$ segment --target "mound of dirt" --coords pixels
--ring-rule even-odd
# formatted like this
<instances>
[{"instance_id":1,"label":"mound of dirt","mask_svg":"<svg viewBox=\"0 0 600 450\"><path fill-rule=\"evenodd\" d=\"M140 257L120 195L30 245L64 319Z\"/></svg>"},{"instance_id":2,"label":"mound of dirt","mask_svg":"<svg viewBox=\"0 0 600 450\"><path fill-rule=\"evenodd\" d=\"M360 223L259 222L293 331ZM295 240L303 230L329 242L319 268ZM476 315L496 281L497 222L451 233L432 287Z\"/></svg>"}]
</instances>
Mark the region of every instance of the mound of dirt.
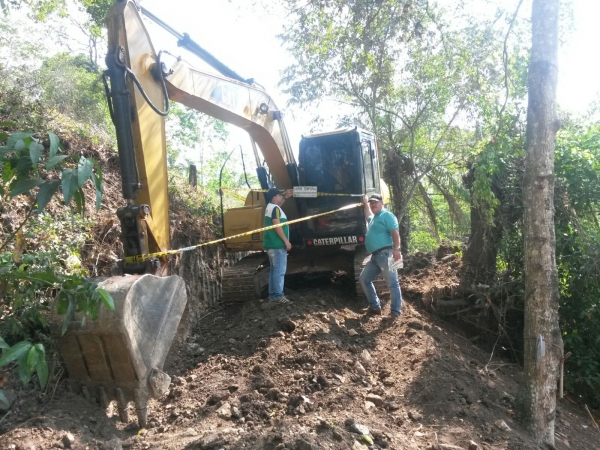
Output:
<instances>
[{"instance_id":1,"label":"mound of dirt","mask_svg":"<svg viewBox=\"0 0 600 450\"><path fill-rule=\"evenodd\" d=\"M313 289L301 289L291 293L292 306L272 306L269 302L252 301L241 306L207 312L196 321L187 341L172 350L165 368L174 380L167 395L150 403L148 429L139 430L132 416L130 424L119 423L116 407L106 410L67 390L67 382L54 382L45 394L22 391L10 415L3 419L0 449L88 448L93 449L362 449L538 449L514 420L515 395L521 372L515 365L489 357L489 353L476 347L451 326L437 321L405 300L401 319L388 325L379 317L365 317L359 312L362 305L347 296L346 286L334 285ZM564 399L557 410L556 443L557 449L600 449L600 435L580 407Z\"/></svg>"}]
</instances>

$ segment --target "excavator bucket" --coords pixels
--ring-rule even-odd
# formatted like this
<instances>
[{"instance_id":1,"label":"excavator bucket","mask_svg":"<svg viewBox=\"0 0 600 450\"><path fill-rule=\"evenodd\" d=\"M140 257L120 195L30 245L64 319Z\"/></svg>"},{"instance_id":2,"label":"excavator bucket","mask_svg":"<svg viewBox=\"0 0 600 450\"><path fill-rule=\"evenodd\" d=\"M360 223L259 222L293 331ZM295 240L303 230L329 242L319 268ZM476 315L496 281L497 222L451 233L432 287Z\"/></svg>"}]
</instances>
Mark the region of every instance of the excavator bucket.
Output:
<instances>
[{"instance_id":1,"label":"excavator bucket","mask_svg":"<svg viewBox=\"0 0 600 450\"><path fill-rule=\"evenodd\" d=\"M139 425L144 428L147 418L147 402L149 398L159 398L170 386L170 377L162 371L164 362L176 333L187 302L186 288L182 279L178 276L158 277L151 275L134 275L106 278L97 284L110 293L114 300L115 310L111 311L103 307L96 322L88 319L83 322L81 315L75 315L68 325L66 333L61 336L62 317L53 312L50 322L69 376L80 389L85 397L96 399L106 408L113 399L117 401L121 421L127 422L129 418L127 408L130 401L135 402Z\"/></svg>"}]
</instances>

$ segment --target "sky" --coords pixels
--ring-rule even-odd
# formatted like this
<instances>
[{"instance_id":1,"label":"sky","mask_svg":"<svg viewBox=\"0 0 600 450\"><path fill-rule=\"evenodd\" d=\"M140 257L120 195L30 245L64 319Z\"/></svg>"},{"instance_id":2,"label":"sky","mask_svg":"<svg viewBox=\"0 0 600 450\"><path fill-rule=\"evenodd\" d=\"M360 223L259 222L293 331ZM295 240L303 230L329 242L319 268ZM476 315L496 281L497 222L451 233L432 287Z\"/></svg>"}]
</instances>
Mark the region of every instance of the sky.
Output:
<instances>
[{"instance_id":1,"label":"sky","mask_svg":"<svg viewBox=\"0 0 600 450\"><path fill-rule=\"evenodd\" d=\"M260 2L269 6L269 10L258 10L252 6L254 0L140 0L143 6L181 33L187 32L193 39L227 65L245 78L253 78L264 87L283 111L292 146L296 152L302 134L309 134L311 126L310 119L317 115L329 117L333 120L340 108L340 104L327 100L306 110L285 107L288 97L278 85L283 69L294 62L283 47L277 35L286 19L279 2ZM561 109L571 112L584 114L592 102L600 99L600 59L597 55L597 49L600 42L600 28L596 25L600 14L600 0L562 0L562 5L569 4L572 19L566 22L569 26L566 32L561 33L562 40L559 55L559 74L558 101ZM151 21L145 20L156 50L165 49L188 60L195 66L201 68L203 63L176 45L176 39ZM498 7L513 11L519 0L461 0L481 14L493 14ZM249 146L247 134L230 126L231 140L227 143L232 147L240 143L244 146ZM72 51L83 51L87 45L86 39L77 35L77 27L66 25L74 31L71 36L79 39L80 44L73 46ZM531 0L525 0L518 15L523 19L529 19L531 12ZM451 8L457 4L456 0L437 0ZM31 24L27 26L48 26Z\"/></svg>"},{"instance_id":2,"label":"sky","mask_svg":"<svg viewBox=\"0 0 600 450\"><path fill-rule=\"evenodd\" d=\"M566 40L561 46L559 54L559 74L558 97L559 105L566 110L573 112L585 112L592 102L599 99L600 93L600 59L598 55L598 47L600 43L600 28L597 23L600 16L600 1L594 0L573 0L573 24L575 28L572 33L566 36Z\"/></svg>"},{"instance_id":3,"label":"sky","mask_svg":"<svg viewBox=\"0 0 600 450\"><path fill-rule=\"evenodd\" d=\"M323 114L329 109L334 112L337 105L326 102L320 106L320 110L313 109L308 111L286 108L287 97L278 86L281 71L293 61L282 46L277 34L281 32L285 17L273 1L269 11L253 11L248 0L141 0L142 5L181 33L186 32L201 45L243 77L256 79L275 100L279 107L284 110L286 123L292 144L296 149L301 135L310 132L310 118L316 114ZM571 0L573 30L563 34L559 57L559 76L558 97L560 108L572 112L583 113L600 94L600 58L596 57L600 36L600 27L596 26L600 14L600 0ZM175 46L175 39L150 22L147 27L160 48L172 48L179 54L186 54ZM518 2L514 0L472 0L485 12L491 14L500 5L512 11ZM531 12L531 2L527 0L522 5L519 16L528 19Z\"/></svg>"},{"instance_id":4,"label":"sky","mask_svg":"<svg viewBox=\"0 0 600 450\"><path fill-rule=\"evenodd\" d=\"M253 78L264 87L280 109L285 111L284 119L292 147L296 153L302 133L307 134L309 130L310 113L306 113L299 110L292 111L285 108L288 97L282 93L278 85L281 71L293 61L280 44L277 34L282 31L281 21L271 16L272 12L255 11L242 5L241 0L171 0L167 2L160 0L142 0L140 4L180 33L187 33L200 45L233 70L246 79ZM209 71L215 70L176 46L176 39L157 25L147 20L147 28L158 47L168 49L175 54L180 55L194 66ZM249 141L245 133L230 127L230 145L241 143L246 147ZM249 4L249 0L244 0L243 5Z\"/></svg>"}]
</instances>

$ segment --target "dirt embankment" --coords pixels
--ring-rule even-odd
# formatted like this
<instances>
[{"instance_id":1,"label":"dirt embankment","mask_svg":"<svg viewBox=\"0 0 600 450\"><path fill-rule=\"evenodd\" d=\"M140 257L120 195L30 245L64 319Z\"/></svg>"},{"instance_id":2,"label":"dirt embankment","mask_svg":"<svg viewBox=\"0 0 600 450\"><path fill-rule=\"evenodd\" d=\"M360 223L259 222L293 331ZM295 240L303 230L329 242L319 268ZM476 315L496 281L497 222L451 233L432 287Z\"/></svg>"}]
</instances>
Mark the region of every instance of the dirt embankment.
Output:
<instances>
[{"instance_id":1,"label":"dirt embankment","mask_svg":"<svg viewBox=\"0 0 600 450\"><path fill-rule=\"evenodd\" d=\"M295 302L289 307L270 308L265 302L251 301L239 307L208 311L196 321L187 341L172 351L166 366L174 381L168 394L150 404L148 429L138 430L133 412L130 424L119 423L116 408L105 411L66 389L65 383L56 380L44 396L31 392L20 397L11 415L3 420L0 449L47 449L64 447L98 449L284 449L356 449L375 448L410 449L538 449L514 420L515 395L520 376L519 367L496 358L473 344L458 331L405 301L401 319L387 327L379 317L367 318L360 313L361 306L347 294L352 282L342 278L332 285L294 290L289 296ZM600 449L600 434L580 406L563 399L557 411L556 449Z\"/></svg>"}]
</instances>

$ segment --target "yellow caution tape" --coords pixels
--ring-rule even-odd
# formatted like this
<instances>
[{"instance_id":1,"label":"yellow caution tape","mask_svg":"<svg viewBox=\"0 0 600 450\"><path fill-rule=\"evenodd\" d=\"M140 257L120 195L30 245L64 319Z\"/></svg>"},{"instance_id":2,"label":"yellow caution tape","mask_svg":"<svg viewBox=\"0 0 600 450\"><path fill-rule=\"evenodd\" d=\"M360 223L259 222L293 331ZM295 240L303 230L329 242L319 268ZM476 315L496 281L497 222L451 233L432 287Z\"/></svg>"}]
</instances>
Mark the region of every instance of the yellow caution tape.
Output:
<instances>
[{"instance_id":1,"label":"yellow caution tape","mask_svg":"<svg viewBox=\"0 0 600 450\"><path fill-rule=\"evenodd\" d=\"M227 190L227 194L235 198L244 202L245 202L246 198L232 191Z\"/></svg>"},{"instance_id":2,"label":"yellow caution tape","mask_svg":"<svg viewBox=\"0 0 600 450\"><path fill-rule=\"evenodd\" d=\"M137 263L142 262L150 258L171 255L193 250L200 247L212 245L228 240L250 235L261 232L309 220L315 218L336 213L337 212L358 207L362 207L364 203L358 203L344 206L335 210L316 214L307 217L291 220L283 223L261 228L232 236L222 238L184 248L149 254L125 257L125 262L130 263Z\"/></svg>"},{"instance_id":3,"label":"yellow caution tape","mask_svg":"<svg viewBox=\"0 0 600 450\"><path fill-rule=\"evenodd\" d=\"M363 198L364 194L345 194L331 193L317 192L317 196L329 196L352 197L359 197ZM258 192L265 193L269 190L259 189L237 188L221 188L222 191L243 191ZM309 197L302 197L305 198L311 198Z\"/></svg>"}]
</instances>

